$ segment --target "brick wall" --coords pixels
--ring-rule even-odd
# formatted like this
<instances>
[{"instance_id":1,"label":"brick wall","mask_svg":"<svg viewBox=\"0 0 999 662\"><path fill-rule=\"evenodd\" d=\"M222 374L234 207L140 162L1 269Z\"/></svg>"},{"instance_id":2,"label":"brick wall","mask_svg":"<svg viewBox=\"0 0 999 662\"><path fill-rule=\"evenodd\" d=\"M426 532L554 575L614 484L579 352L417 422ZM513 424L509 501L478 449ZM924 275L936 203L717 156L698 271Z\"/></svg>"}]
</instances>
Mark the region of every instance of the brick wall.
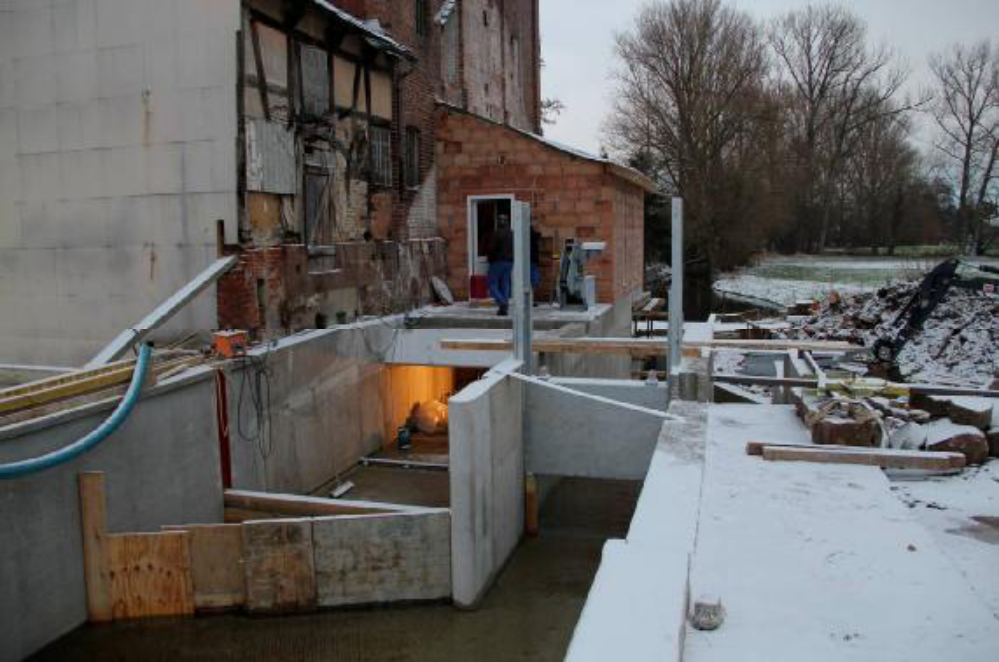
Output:
<instances>
[{"instance_id":1,"label":"brick wall","mask_svg":"<svg viewBox=\"0 0 999 662\"><path fill-rule=\"evenodd\" d=\"M641 286L643 211L644 192L638 186L621 180L603 163L576 157L509 128L458 111L441 109L437 148L438 188L438 211L441 233L448 243L447 258L448 285L457 297L468 297L467 198L474 195L514 195L517 200L531 203L535 228L559 250L566 238L607 242L607 249L588 264L588 271L597 278L598 300L609 303ZM540 290L550 292L554 266L550 264Z\"/></svg>"}]
</instances>

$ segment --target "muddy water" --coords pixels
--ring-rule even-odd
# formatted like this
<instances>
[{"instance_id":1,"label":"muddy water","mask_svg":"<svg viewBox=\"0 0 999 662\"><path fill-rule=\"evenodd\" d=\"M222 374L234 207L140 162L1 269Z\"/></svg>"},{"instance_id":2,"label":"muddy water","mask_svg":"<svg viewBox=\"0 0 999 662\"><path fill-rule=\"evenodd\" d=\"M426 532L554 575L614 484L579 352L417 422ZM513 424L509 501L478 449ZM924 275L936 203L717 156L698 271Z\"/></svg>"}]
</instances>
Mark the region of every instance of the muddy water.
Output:
<instances>
[{"instance_id":1,"label":"muddy water","mask_svg":"<svg viewBox=\"0 0 999 662\"><path fill-rule=\"evenodd\" d=\"M307 615L263 618L234 614L81 627L42 651L36 660L153 660L326 661L357 661L392 662L456 660L477 662L562 659L597 566L605 538L625 536L639 490L636 484L613 481L563 480L555 489L541 513L542 535L523 541L478 610L465 612L443 604L374 609L338 610Z\"/></svg>"}]
</instances>

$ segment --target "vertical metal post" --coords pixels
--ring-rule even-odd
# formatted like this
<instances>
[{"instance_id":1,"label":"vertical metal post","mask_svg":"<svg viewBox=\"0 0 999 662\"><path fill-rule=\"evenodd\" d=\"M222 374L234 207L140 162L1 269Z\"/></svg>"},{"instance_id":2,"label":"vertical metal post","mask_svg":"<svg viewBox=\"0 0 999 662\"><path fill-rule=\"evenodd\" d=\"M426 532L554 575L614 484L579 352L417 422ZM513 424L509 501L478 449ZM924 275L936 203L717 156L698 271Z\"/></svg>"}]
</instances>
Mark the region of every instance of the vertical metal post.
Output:
<instances>
[{"instance_id":1,"label":"vertical metal post","mask_svg":"<svg viewBox=\"0 0 999 662\"><path fill-rule=\"evenodd\" d=\"M531 266L530 245L530 204L513 200L511 212L514 240L514 263L512 284L513 288L513 324L514 356L523 363L523 374L532 374L532 355L531 342L532 322L531 317L533 302L530 273Z\"/></svg>"},{"instance_id":2,"label":"vertical metal post","mask_svg":"<svg viewBox=\"0 0 999 662\"><path fill-rule=\"evenodd\" d=\"M670 382L669 391L675 391L679 381L680 365L682 358L683 316L683 203L682 198L672 197L672 240L671 283L669 298L669 359L668 366Z\"/></svg>"}]
</instances>

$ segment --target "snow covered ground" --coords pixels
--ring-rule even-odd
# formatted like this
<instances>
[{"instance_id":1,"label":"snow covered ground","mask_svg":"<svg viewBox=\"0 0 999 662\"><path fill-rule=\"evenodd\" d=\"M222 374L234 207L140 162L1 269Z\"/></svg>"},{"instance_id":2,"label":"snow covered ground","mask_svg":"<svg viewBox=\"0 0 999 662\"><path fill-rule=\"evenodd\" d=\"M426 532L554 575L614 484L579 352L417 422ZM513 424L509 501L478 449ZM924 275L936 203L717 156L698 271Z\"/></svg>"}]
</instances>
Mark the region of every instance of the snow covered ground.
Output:
<instances>
[{"instance_id":1,"label":"snow covered ground","mask_svg":"<svg viewBox=\"0 0 999 662\"><path fill-rule=\"evenodd\" d=\"M893 480L891 489L908 506L913 517L927 529L937 544L950 561L966 579L976 595L991 611L995 618L999 620L999 575L995 572L999 558L999 460L993 460L980 467L970 467L959 475L913 481Z\"/></svg>"},{"instance_id":2,"label":"snow covered ground","mask_svg":"<svg viewBox=\"0 0 999 662\"><path fill-rule=\"evenodd\" d=\"M875 290L896 280L917 278L940 262L941 258L901 258L794 256L768 256L757 265L722 276L713 286L717 292L754 298L785 306L802 299L822 299L834 290L843 295ZM999 264L995 258L982 258L975 261L990 264Z\"/></svg>"}]
</instances>

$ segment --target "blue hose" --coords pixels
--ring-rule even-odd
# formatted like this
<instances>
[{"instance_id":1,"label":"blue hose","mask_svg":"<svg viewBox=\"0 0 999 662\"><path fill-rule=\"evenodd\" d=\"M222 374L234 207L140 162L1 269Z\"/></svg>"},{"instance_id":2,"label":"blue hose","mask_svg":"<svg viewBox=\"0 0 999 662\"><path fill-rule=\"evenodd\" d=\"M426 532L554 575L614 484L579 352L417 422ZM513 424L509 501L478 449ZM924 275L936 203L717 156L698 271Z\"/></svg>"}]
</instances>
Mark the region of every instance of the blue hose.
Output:
<instances>
[{"instance_id":1,"label":"blue hose","mask_svg":"<svg viewBox=\"0 0 999 662\"><path fill-rule=\"evenodd\" d=\"M96 446L116 430L126 419L138 400L142 382L144 381L151 355L151 347L147 344L142 344L128 390L112 414L90 433L76 441L59 449L40 456L10 463L0 464L0 480L16 478L48 469L62 464L75 458Z\"/></svg>"}]
</instances>

